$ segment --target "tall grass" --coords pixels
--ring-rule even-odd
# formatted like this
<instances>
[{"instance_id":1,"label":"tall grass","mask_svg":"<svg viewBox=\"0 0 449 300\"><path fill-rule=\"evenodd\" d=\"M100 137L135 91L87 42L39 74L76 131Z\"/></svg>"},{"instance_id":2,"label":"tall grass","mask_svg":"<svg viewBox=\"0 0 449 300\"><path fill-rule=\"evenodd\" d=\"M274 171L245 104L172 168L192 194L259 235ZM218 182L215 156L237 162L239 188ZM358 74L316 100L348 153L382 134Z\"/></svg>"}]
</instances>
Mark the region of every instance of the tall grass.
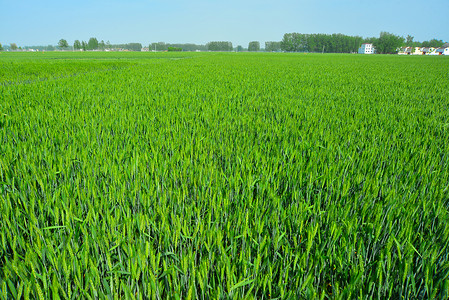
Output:
<instances>
[{"instance_id":1,"label":"tall grass","mask_svg":"<svg viewBox=\"0 0 449 300\"><path fill-rule=\"evenodd\" d=\"M251 299L448 298L449 282L449 79L447 75L449 60L439 57L418 57L223 53L131 54L65 53L1 54L0 63L0 299L93 298L212 299Z\"/></svg>"}]
</instances>

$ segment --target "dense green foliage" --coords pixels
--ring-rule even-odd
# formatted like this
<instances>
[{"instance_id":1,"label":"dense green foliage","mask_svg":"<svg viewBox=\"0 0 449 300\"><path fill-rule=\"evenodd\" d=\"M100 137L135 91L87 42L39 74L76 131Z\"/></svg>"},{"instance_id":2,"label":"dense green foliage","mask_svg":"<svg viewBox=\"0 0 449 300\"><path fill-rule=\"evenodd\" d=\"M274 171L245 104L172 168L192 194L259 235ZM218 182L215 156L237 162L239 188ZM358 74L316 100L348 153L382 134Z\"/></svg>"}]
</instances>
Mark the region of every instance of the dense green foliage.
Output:
<instances>
[{"instance_id":1,"label":"dense green foliage","mask_svg":"<svg viewBox=\"0 0 449 300\"><path fill-rule=\"evenodd\" d=\"M231 42L225 41L211 41L213 42L208 42L206 45L208 51L233 51L233 47Z\"/></svg>"},{"instance_id":2,"label":"dense green foliage","mask_svg":"<svg viewBox=\"0 0 449 300\"><path fill-rule=\"evenodd\" d=\"M183 49L179 47L168 47L168 51L171 52L181 52Z\"/></svg>"},{"instance_id":3,"label":"dense green foliage","mask_svg":"<svg viewBox=\"0 0 449 300\"><path fill-rule=\"evenodd\" d=\"M290 33L285 33L280 45L283 51L292 52L315 52L336 53L346 53L357 52L364 38L357 36L349 36L341 34L312 34Z\"/></svg>"},{"instance_id":4,"label":"dense green foliage","mask_svg":"<svg viewBox=\"0 0 449 300\"><path fill-rule=\"evenodd\" d=\"M387 32L381 32L379 38L374 39L373 44L375 48L377 53L383 54L390 53L397 53L398 48L404 43L404 38Z\"/></svg>"},{"instance_id":5,"label":"dense green foliage","mask_svg":"<svg viewBox=\"0 0 449 300\"><path fill-rule=\"evenodd\" d=\"M73 46L74 49L77 50L82 49L82 45L80 41L79 40L75 40Z\"/></svg>"},{"instance_id":6,"label":"dense green foliage","mask_svg":"<svg viewBox=\"0 0 449 300\"><path fill-rule=\"evenodd\" d=\"M429 41L423 41L420 45L419 42L415 42L418 43L413 45L415 47L435 47L437 48L443 46L445 44L442 40L432 39Z\"/></svg>"},{"instance_id":7,"label":"dense green foliage","mask_svg":"<svg viewBox=\"0 0 449 300\"><path fill-rule=\"evenodd\" d=\"M414 41L414 37L409 35L408 35L402 46L415 47L432 47L437 48L443 46L445 43L441 40L436 39L432 39L428 41L418 42L420 41Z\"/></svg>"},{"instance_id":8,"label":"dense green foliage","mask_svg":"<svg viewBox=\"0 0 449 300\"><path fill-rule=\"evenodd\" d=\"M154 43L156 42L149 44L149 48L150 50L163 51L167 51L169 47L180 48L184 50L185 51L198 51L196 50L203 51L207 51L207 46L205 45L199 45L190 43L184 44L180 43L174 44L162 42L160 42Z\"/></svg>"},{"instance_id":9,"label":"dense green foliage","mask_svg":"<svg viewBox=\"0 0 449 300\"><path fill-rule=\"evenodd\" d=\"M256 41L250 41L248 47L248 51L253 52L255 52L260 51L260 42Z\"/></svg>"},{"instance_id":10,"label":"dense green foliage","mask_svg":"<svg viewBox=\"0 0 449 300\"><path fill-rule=\"evenodd\" d=\"M87 50L97 50L99 45L99 43L97 39L98 38L92 37L91 37L87 43Z\"/></svg>"},{"instance_id":11,"label":"dense green foliage","mask_svg":"<svg viewBox=\"0 0 449 300\"><path fill-rule=\"evenodd\" d=\"M61 49L65 49L69 47L67 40L64 39L60 39L58 43L58 47Z\"/></svg>"},{"instance_id":12,"label":"dense green foliage","mask_svg":"<svg viewBox=\"0 0 449 300\"><path fill-rule=\"evenodd\" d=\"M281 42L271 41L267 41L269 42L265 42L265 51L270 52L276 52L281 51Z\"/></svg>"},{"instance_id":13,"label":"dense green foliage","mask_svg":"<svg viewBox=\"0 0 449 300\"><path fill-rule=\"evenodd\" d=\"M54 294L69 299L116 297L204 299L262 299L447 298L449 263L449 97L448 58L436 57L289 54L285 53L0 53L0 298L50 299Z\"/></svg>"}]
</instances>

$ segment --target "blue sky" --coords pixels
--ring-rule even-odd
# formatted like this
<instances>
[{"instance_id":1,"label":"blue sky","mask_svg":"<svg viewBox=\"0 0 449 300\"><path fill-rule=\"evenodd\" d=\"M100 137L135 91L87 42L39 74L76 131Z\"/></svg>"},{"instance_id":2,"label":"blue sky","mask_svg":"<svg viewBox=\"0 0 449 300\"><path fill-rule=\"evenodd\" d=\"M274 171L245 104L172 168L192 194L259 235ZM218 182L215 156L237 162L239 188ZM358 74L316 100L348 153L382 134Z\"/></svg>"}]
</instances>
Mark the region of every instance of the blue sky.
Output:
<instances>
[{"instance_id":1,"label":"blue sky","mask_svg":"<svg viewBox=\"0 0 449 300\"><path fill-rule=\"evenodd\" d=\"M0 0L0 43L5 44L16 43L20 46L43 45L56 44L62 37L72 44L75 39L87 41L91 37L115 43L139 42L146 46L151 42L194 43L201 44L217 40L231 41L234 46L241 45L246 47L250 41L257 40L263 46L265 41L280 41L284 33L292 32L309 33L340 33L365 37L378 36L381 30L404 36L410 34L420 41L436 38L449 42L449 0L418 1L414 0L403 1L393 0L342 0L338 1L328 0L315 1L291 0L224 0L171 0L167 1L157 0L90 0L64 1L44 0L40 1L22 0Z\"/></svg>"}]
</instances>

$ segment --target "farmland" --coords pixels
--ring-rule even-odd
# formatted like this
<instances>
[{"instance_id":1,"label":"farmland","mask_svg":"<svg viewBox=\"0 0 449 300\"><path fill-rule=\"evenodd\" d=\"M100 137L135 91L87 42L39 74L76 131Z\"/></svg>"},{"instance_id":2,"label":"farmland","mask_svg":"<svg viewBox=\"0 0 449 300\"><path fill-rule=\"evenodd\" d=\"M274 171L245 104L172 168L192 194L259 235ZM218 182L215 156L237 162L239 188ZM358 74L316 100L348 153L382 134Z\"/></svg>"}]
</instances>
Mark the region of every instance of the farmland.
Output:
<instances>
[{"instance_id":1,"label":"farmland","mask_svg":"<svg viewBox=\"0 0 449 300\"><path fill-rule=\"evenodd\" d=\"M448 298L449 285L449 60L444 57L418 57L268 53L0 53L0 298L48 299L57 296L66 299L90 298L213 299L251 299Z\"/></svg>"}]
</instances>

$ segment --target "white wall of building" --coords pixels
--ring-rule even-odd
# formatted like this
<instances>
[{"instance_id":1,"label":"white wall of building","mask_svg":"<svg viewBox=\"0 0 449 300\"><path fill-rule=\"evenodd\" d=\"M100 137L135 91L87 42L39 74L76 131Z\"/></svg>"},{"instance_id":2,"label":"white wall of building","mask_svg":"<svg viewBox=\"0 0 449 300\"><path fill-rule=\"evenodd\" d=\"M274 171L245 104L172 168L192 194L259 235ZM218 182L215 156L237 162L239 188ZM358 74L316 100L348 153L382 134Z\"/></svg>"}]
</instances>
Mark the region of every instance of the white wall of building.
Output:
<instances>
[{"instance_id":1,"label":"white wall of building","mask_svg":"<svg viewBox=\"0 0 449 300\"><path fill-rule=\"evenodd\" d=\"M374 44L367 43L363 43L365 44L362 44L358 51L359 54L373 54L375 53L375 49L373 45Z\"/></svg>"}]
</instances>

